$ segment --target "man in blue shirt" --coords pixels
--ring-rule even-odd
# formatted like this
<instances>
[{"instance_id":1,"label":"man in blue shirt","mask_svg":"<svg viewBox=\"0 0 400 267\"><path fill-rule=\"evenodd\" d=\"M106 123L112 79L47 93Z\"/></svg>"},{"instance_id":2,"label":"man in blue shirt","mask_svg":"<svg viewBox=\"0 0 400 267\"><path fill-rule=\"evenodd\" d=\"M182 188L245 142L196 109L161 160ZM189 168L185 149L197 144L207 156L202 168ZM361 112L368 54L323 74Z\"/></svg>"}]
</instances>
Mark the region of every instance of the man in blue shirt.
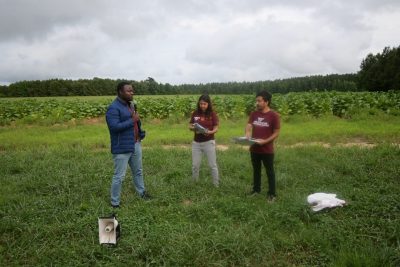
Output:
<instances>
[{"instance_id":1,"label":"man in blue shirt","mask_svg":"<svg viewBox=\"0 0 400 267\"><path fill-rule=\"evenodd\" d=\"M143 177L142 156L141 141L145 136L145 132L141 130L141 123L137 112L132 102L134 93L132 85L127 82L120 82L117 86L117 97L110 105L106 113L106 119L108 128L110 133L111 145L111 151L114 163L114 174L112 179L111 192L111 204L113 208L118 208L120 204L120 197L122 182L124 179L128 163L131 169L133 178L133 184L140 197L146 200L151 198L149 194L145 191Z\"/></svg>"}]
</instances>

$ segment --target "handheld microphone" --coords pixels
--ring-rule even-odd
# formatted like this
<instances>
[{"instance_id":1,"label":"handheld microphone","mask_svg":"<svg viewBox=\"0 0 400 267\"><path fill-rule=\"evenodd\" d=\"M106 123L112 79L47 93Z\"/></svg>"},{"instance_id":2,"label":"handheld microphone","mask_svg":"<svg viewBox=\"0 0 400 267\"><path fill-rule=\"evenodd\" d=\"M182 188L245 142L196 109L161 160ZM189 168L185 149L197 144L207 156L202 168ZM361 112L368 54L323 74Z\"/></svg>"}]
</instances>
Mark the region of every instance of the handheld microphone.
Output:
<instances>
[{"instance_id":1,"label":"handheld microphone","mask_svg":"<svg viewBox=\"0 0 400 267\"><path fill-rule=\"evenodd\" d=\"M133 103L134 114L135 113L137 113L137 103L134 99L132 103Z\"/></svg>"}]
</instances>

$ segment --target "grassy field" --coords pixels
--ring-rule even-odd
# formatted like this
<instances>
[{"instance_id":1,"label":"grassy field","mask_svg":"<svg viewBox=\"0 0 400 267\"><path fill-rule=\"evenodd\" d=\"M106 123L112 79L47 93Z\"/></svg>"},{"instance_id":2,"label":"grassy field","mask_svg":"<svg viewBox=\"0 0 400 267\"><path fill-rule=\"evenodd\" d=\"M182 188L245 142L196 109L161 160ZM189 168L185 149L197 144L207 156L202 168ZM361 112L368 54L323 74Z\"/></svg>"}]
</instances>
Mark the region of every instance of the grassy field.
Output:
<instances>
[{"instance_id":1,"label":"grassy field","mask_svg":"<svg viewBox=\"0 0 400 267\"><path fill-rule=\"evenodd\" d=\"M376 144L400 142L400 117L381 114L377 116L360 116L353 119L343 119L332 116L317 118L306 116L289 116L282 123L281 135L277 141L277 145L294 145L300 143L313 143L317 142L333 144L348 143L371 143ZM104 117L95 119L76 121L48 126L30 125L18 122L11 126L0 127L0 149L16 149L40 145L49 146L84 146L90 148L109 148L108 132ZM189 119L177 121L173 119L155 120L143 120L144 127L147 132L147 136L143 146L149 146L179 144L190 144L192 140L191 132L187 129ZM240 136L244 134L244 128L247 122L246 117L235 120L221 120L220 129L216 137L219 144L228 145L232 144L231 139L235 136Z\"/></svg>"},{"instance_id":2,"label":"grassy field","mask_svg":"<svg viewBox=\"0 0 400 267\"><path fill-rule=\"evenodd\" d=\"M96 265L137 266L377 266L400 266L400 260L400 130L400 118L395 116L378 117L366 115L347 120L330 117L317 119L291 116L283 122L276 152L277 202L266 203L266 178L264 173L262 195L250 197L245 194L251 190L251 168L248 151L230 142L230 137L242 135L246 119L221 121L221 128L217 135L217 143L224 146L217 154L221 177L221 187L217 189L212 186L209 172L204 160L201 172L201 181L195 185L191 181L191 155L190 144L192 137L185 122L150 120L143 123L148 135L144 141L144 170L146 186L155 199L148 202L141 201L132 190L130 172L125 178L122 195L122 206L117 213L122 233L117 248L99 246L97 218L113 213L109 205L109 190L113 168L109 147L109 135L102 119L46 126L16 124L0 128L0 233L0 265L56 266ZM348 202L347 206L317 213L312 212L306 202L307 195L315 192L332 192ZM360 146L344 146L356 143Z\"/></svg>"}]
</instances>

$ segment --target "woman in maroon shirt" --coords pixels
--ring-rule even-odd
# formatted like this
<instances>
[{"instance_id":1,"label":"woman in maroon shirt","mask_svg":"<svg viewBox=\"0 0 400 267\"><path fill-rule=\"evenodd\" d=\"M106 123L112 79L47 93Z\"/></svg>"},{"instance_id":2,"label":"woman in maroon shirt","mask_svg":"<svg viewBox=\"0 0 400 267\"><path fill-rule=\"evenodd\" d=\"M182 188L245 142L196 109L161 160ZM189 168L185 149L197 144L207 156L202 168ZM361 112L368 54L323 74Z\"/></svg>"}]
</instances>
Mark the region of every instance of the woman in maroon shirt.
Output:
<instances>
[{"instance_id":1,"label":"woman in maroon shirt","mask_svg":"<svg viewBox=\"0 0 400 267\"><path fill-rule=\"evenodd\" d=\"M194 181L198 181L202 154L206 155L211 172L214 186L219 187L219 176L218 167L216 161L216 147L214 135L218 130L218 126L219 122L217 114L213 111L210 97L207 95L201 95L198 101L196 110L192 114L189 126L189 130L194 131L194 140L192 143L192 177Z\"/></svg>"}]
</instances>

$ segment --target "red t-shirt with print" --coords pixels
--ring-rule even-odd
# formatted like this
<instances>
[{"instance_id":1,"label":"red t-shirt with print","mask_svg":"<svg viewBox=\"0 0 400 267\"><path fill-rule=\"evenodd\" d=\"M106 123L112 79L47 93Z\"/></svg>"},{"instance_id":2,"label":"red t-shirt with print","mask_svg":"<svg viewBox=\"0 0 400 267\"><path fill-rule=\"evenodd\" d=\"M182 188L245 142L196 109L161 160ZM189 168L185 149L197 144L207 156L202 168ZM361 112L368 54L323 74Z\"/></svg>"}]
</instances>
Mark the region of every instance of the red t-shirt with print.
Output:
<instances>
[{"instance_id":1,"label":"red t-shirt with print","mask_svg":"<svg viewBox=\"0 0 400 267\"><path fill-rule=\"evenodd\" d=\"M211 131L216 126L219 124L219 120L217 115L215 112L211 112L210 116L206 116L205 113L199 113L197 110L192 113L190 124L197 123ZM194 137L194 141L199 142L205 142L210 140L214 140L214 134L207 135L195 133Z\"/></svg>"},{"instance_id":2,"label":"red t-shirt with print","mask_svg":"<svg viewBox=\"0 0 400 267\"><path fill-rule=\"evenodd\" d=\"M266 139L272 135L275 129L280 129L280 119L279 114L271 110L265 113L259 111L255 111L251 113L249 118L248 123L252 125L252 138L257 139ZM273 141L272 141L264 145L259 145L255 144L250 147L250 151L255 153L268 154L273 154L274 150Z\"/></svg>"}]
</instances>

